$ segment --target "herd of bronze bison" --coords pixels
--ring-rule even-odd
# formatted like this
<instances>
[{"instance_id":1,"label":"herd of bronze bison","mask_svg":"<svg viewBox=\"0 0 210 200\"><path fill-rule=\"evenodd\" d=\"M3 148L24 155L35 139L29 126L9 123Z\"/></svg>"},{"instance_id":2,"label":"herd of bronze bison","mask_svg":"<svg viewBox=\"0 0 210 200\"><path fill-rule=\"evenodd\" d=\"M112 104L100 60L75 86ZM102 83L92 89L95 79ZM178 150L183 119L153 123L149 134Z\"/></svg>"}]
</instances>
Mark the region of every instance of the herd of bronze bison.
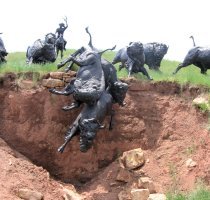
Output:
<instances>
[{"instance_id":1,"label":"herd of bronze bison","mask_svg":"<svg viewBox=\"0 0 210 200\"><path fill-rule=\"evenodd\" d=\"M78 67L78 70L74 79L71 80L70 83L61 90L52 88L48 91L54 94L67 96L72 95L73 99L73 103L62 108L65 111L67 111L78 108L82 105L82 109L78 116L67 131L65 138L65 142L58 149L59 152L63 152L67 144L74 136L79 135L80 143L80 151L85 152L91 148L92 144L98 130L106 127L103 123L106 116L110 116L109 127L110 131L112 128L112 121L114 113L112 106L113 104L117 103L121 106L125 105L124 100L128 89L128 85L118 79L116 69L113 64L120 63L119 70L126 68L129 76L134 73L142 72L148 79L152 79L143 65L148 65L149 69L155 70L159 70L162 59L168 50L168 45L156 42L152 43L143 44L140 42L130 42L129 45L119 50L116 54L112 62L107 61L106 59L102 58L102 54L109 50L114 50L115 46L111 48L101 51L94 47L92 43L92 37L87 27L86 31L90 39L87 47L82 47L76 51L67 58L63 60L57 65L58 69L68 64L64 71L68 72L75 63ZM46 35L44 40L39 39L34 42L33 45L28 47L26 54L26 61L28 64L35 63L44 64L50 62L55 62L60 50L61 52L61 60L63 56L63 52L65 49L66 41L63 37L63 33L68 26L66 19L66 25L61 23L59 28L55 31L59 34L49 33ZM210 48L206 48L197 46L193 43L194 45L187 54L183 62L179 64L174 73L176 73L182 68L192 64L200 68L203 75L210 67ZM1 38L0 39L0 63L6 62L6 57L8 53Z\"/></svg>"}]
</instances>

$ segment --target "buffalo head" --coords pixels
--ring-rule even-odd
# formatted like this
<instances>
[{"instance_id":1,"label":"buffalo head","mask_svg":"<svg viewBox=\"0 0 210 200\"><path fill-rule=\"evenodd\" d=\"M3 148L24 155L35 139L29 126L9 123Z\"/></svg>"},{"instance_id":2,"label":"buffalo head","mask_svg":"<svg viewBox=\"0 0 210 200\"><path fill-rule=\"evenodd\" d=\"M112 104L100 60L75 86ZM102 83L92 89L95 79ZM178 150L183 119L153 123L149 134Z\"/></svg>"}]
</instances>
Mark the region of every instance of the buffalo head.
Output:
<instances>
[{"instance_id":1,"label":"buffalo head","mask_svg":"<svg viewBox=\"0 0 210 200\"><path fill-rule=\"evenodd\" d=\"M55 45L56 39L56 35L52 33L48 33L45 37L45 41L46 43Z\"/></svg>"},{"instance_id":2,"label":"buffalo head","mask_svg":"<svg viewBox=\"0 0 210 200\"><path fill-rule=\"evenodd\" d=\"M86 152L92 145L93 140L95 137L98 130L98 129L103 128L105 127L103 126L101 126L99 122L96 119L92 118L91 119L87 119L79 120L80 138L80 151L82 152Z\"/></svg>"}]
</instances>

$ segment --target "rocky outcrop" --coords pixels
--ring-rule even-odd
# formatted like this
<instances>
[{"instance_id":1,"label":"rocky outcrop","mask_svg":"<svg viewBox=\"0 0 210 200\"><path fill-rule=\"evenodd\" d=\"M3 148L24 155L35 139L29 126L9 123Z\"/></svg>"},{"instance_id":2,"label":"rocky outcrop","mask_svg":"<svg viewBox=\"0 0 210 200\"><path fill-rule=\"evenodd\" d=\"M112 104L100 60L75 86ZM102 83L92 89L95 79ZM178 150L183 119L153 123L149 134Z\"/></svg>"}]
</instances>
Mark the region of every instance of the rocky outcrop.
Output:
<instances>
[{"instance_id":1,"label":"rocky outcrop","mask_svg":"<svg viewBox=\"0 0 210 200\"><path fill-rule=\"evenodd\" d=\"M51 88L62 88L70 82L76 74L76 72L72 71L71 71L67 73L63 72L51 72L49 75L49 77L45 78L42 80L42 84L44 87Z\"/></svg>"}]
</instances>

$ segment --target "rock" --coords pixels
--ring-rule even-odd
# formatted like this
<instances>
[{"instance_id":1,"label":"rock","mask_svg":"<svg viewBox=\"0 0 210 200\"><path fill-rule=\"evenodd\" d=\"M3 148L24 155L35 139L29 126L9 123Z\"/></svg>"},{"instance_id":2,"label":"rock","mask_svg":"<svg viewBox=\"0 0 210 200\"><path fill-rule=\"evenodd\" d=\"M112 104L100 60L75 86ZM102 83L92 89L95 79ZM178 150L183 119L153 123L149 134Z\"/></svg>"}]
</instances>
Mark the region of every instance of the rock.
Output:
<instances>
[{"instance_id":1,"label":"rock","mask_svg":"<svg viewBox=\"0 0 210 200\"><path fill-rule=\"evenodd\" d=\"M148 189L150 193L155 193L156 192L154 184L152 180L148 177L143 177L139 178L138 182L138 186L139 188Z\"/></svg>"},{"instance_id":2,"label":"rock","mask_svg":"<svg viewBox=\"0 0 210 200\"><path fill-rule=\"evenodd\" d=\"M18 86L23 89L27 89L28 90L33 88L34 86L35 88L35 83L33 81L29 80L22 80L18 82Z\"/></svg>"},{"instance_id":3,"label":"rock","mask_svg":"<svg viewBox=\"0 0 210 200\"><path fill-rule=\"evenodd\" d=\"M83 198L76 192L75 191L64 188L63 190L64 192L63 198L64 196L64 200L82 200Z\"/></svg>"},{"instance_id":4,"label":"rock","mask_svg":"<svg viewBox=\"0 0 210 200\"><path fill-rule=\"evenodd\" d=\"M38 72L34 72L28 71L30 72L21 72L17 73L17 77L18 79L29 80L34 81L35 80L39 80L40 78L40 73Z\"/></svg>"},{"instance_id":5,"label":"rock","mask_svg":"<svg viewBox=\"0 0 210 200\"><path fill-rule=\"evenodd\" d=\"M75 77L76 76L76 72L74 71L70 71L66 73L64 73L63 78Z\"/></svg>"},{"instance_id":6,"label":"rock","mask_svg":"<svg viewBox=\"0 0 210 200\"><path fill-rule=\"evenodd\" d=\"M53 79L58 79L62 80L63 78L64 72L50 72L50 77Z\"/></svg>"},{"instance_id":7,"label":"rock","mask_svg":"<svg viewBox=\"0 0 210 200\"><path fill-rule=\"evenodd\" d=\"M208 104L208 99L207 99L204 97L198 97L193 100L193 104L197 104L195 105L200 104Z\"/></svg>"},{"instance_id":8,"label":"rock","mask_svg":"<svg viewBox=\"0 0 210 200\"><path fill-rule=\"evenodd\" d=\"M40 79L43 80L41 79L46 79L50 78L50 73L45 73L47 74L42 75Z\"/></svg>"},{"instance_id":9,"label":"rock","mask_svg":"<svg viewBox=\"0 0 210 200\"><path fill-rule=\"evenodd\" d=\"M130 172L125 169L121 168L120 169L117 175L116 180L119 181L126 182L126 183L130 181L131 180L131 176Z\"/></svg>"},{"instance_id":10,"label":"rock","mask_svg":"<svg viewBox=\"0 0 210 200\"><path fill-rule=\"evenodd\" d=\"M143 165L145 162L144 154L141 148L137 148L139 149L134 149L123 153L122 158L121 156L119 160L120 162L123 166L123 167L128 169L131 170L129 169L134 169L139 167Z\"/></svg>"},{"instance_id":11,"label":"rock","mask_svg":"<svg viewBox=\"0 0 210 200\"><path fill-rule=\"evenodd\" d=\"M42 200L44 197L42 193L32 190L28 189L19 189L18 193L18 197L19 197L25 200Z\"/></svg>"},{"instance_id":12,"label":"rock","mask_svg":"<svg viewBox=\"0 0 210 200\"><path fill-rule=\"evenodd\" d=\"M51 88L60 87L64 87L64 82L62 80L49 78L50 79L44 79L42 80L42 84L44 87Z\"/></svg>"},{"instance_id":13,"label":"rock","mask_svg":"<svg viewBox=\"0 0 210 200\"><path fill-rule=\"evenodd\" d=\"M197 165L197 163L190 158L190 160L189 158L186 162L186 166L189 168L196 167Z\"/></svg>"},{"instance_id":14,"label":"rock","mask_svg":"<svg viewBox=\"0 0 210 200\"><path fill-rule=\"evenodd\" d=\"M63 78L64 82L68 83L72 82L70 81L73 80L73 78L71 77L65 77L67 78Z\"/></svg>"},{"instance_id":15,"label":"rock","mask_svg":"<svg viewBox=\"0 0 210 200\"><path fill-rule=\"evenodd\" d=\"M193 100L193 104L199 108L209 110L210 108L209 109L210 105L209 107L209 102L207 97L203 97L201 96L199 97L198 97Z\"/></svg>"},{"instance_id":16,"label":"rock","mask_svg":"<svg viewBox=\"0 0 210 200\"><path fill-rule=\"evenodd\" d=\"M128 192L127 192L123 190L124 191L121 191L118 195L118 200L131 200L131 197Z\"/></svg>"},{"instance_id":17,"label":"rock","mask_svg":"<svg viewBox=\"0 0 210 200\"><path fill-rule=\"evenodd\" d=\"M131 199L134 200L148 200L149 194L149 190L147 189L132 189L131 192Z\"/></svg>"},{"instance_id":18,"label":"rock","mask_svg":"<svg viewBox=\"0 0 210 200\"><path fill-rule=\"evenodd\" d=\"M163 194L158 193L154 194L150 194L148 200L166 200L166 196Z\"/></svg>"}]
</instances>

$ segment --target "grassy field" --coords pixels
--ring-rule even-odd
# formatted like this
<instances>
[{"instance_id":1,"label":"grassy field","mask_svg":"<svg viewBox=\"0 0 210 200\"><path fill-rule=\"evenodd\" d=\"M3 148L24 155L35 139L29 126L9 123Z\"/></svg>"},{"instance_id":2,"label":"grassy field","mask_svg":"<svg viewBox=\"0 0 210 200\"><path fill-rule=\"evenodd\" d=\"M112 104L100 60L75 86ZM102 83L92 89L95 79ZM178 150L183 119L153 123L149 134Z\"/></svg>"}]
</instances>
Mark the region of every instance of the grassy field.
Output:
<instances>
[{"instance_id":1,"label":"grassy field","mask_svg":"<svg viewBox=\"0 0 210 200\"><path fill-rule=\"evenodd\" d=\"M48 72L55 71L57 71L57 65L61 60L61 58L59 56L57 59L54 63L50 63L43 65L35 64L31 64L30 67L27 63L26 65L26 53L24 52L16 52L14 53L9 53L7 57L6 56L7 63L1 64L0 67L0 74L3 74L8 72L12 72L16 73L21 72L26 72L30 71L35 72L39 72L40 74L44 74ZM69 50L64 53L64 58L68 57L69 54L74 51Z\"/></svg>"},{"instance_id":2,"label":"grassy field","mask_svg":"<svg viewBox=\"0 0 210 200\"><path fill-rule=\"evenodd\" d=\"M175 81L180 83L181 84L190 83L196 85L201 85L210 86L210 71L206 73L208 74L207 75L203 75L200 73L200 69L192 65L185 68L182 68L176 75L172 75L173 72L176 68L179 63L178 61L163 60L161 64L160 71L161 72L152 71L154 70L149 70L147 66L146 65L146 70L147 68L149 74L153 77L154 81ZM14 53L10 53L6 58L8 63L2 64L0 66L0 74L3 74L7 72L16 72L14 73L31 71L34 72L40 72L40 74L43 74L52 71L57 71L57 65L61 60L60 56L56 61L56 62L44 65L33 64L29 66L29 65L26 64L26 59L25 52L18 52ZM102 56L105 58L110 61L112 61L116 52L107 52ZM119 72L118 70L118 77L120 78L124 77L127 77L127 73L126 69L123 69ZM146 77L140 73L139 73L134 75L137 79L147 80ZM67 50L64 54L64 59L68 57L74 50ZM118 69L118 63L114 66ZM64 69L64 68L59 69L59 71L65 70Z\"/></svg>"}]
</instances>

